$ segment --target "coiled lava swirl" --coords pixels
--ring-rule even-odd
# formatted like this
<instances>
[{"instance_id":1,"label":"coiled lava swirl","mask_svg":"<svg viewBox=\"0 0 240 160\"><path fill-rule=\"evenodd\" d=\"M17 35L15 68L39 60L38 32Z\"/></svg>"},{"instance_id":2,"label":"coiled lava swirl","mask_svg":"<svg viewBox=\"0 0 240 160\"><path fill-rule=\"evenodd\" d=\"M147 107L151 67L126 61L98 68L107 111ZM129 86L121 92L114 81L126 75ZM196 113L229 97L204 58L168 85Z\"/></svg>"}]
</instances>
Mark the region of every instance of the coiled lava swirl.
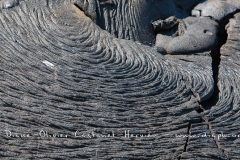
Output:
<instances>
[{"instance_id":1,"label":"coiled lava swirl","mask_svg":"<svg viewBox=\"0 0 240 160\"><path fill-rule=\"evenodd\" d=\"M55 0L32 0L30 1L20 1L19 5L11 9L1 10L0 17L0 63L1 67L0 72L0 103L1 149L0 154L2 158L43 159L154 159L203 158L217 158L236 157L236 151L225 150L224 146L231 148L237 141L230 145L230 141L219 141L211 137L203 139L185 137L179 138L175 135L189 135L197 132L211 134L221 130L220 125L224 123L225 131L232 131L231 126L238 126L237 122L239 110L239 78L237 56L236 47L239 42L238 38L232 35L223 50L225 61L221 62L219 87L220 91L218 104L207 111L200 104L210 98L214 92L214 81L212 67L211 51L184 55L163 55L157 52L156 48L129 40L117 38L98 26L77 7L69 1ZM117 135L127 130L135 134L151 133L154 137L136 138L116 137L80 138L73 137L76 131L104 134L114 131ZM56 138L33 136L41 130L47 131L50 135L56 133L68 135L68 138ZM230 25L230 32L236 32L234 26L238 22L236 17ZM15 135L30 134L30 137L20 138ZM6 130L11 131L12 136L6 135Z\"/></svg>"}]
</instances>

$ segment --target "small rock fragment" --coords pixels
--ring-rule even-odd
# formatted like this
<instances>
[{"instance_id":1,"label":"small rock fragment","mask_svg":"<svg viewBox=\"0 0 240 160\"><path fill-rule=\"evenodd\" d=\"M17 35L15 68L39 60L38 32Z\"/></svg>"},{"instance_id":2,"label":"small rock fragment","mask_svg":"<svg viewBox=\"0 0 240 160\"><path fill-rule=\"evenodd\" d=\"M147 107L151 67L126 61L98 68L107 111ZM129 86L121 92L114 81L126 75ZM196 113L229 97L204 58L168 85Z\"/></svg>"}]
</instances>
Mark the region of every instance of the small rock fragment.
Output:
<instances>
[{"instance_id":1,"label":"small rock fragment","mask_svg":"<svg viewBox=\"0 0 240 160\"><path fill-rule=\"evenodd\" d=\"M179 23L177 18L174 16L172 16L164 20L159 20L152 22L153 27L155 32L158 32L162 30L167 30L171 28L177 24Z\"/></svg>"},{"instance_id":2,"label":"small rock fragment","mask_svg":"<svg viewBox=\"0 0 240 160\"><path fill-rule=\"evenodd\" d=\"M0 6L2 9L6 9L11 8L19 4L19 0L1 0L0 2Z\"/></svg>"},{"instance_id":3,"label":"small rock fragment","mask_svg":"<svg viewBox=\"0 0 240 160\"><path fill-rule=\"evenodd\" d=\"M216 43L217 39L218 25L218 23L211 19L207 17L188 17L188 18L181 20L179 20L179 22L178 31L179 34L176 37L163 35L162 33L158 34L157 33L156 42L156 46L159 48L164 48L160 50L162 51L166 50L167 54L171 54L194 53L206 51L210 50Z\"/></svg>"},{"instance_id":4,"label":"small rock fragment","mask_svg":"<svg viewBox=\"0 0 240 160\"><path fill-rule=\"evenodd\" d=\"M55 67L53 66L55 65L45 60L41 62L43 63L47 66L51 68Z\"/></svg>"},{"instance_id":5,"label":"small rock fragment","mask_svg":"<svg viewBox=\"0 0 240 160\"><path fill-rule=\"evenodd\" d=\"M210 17L214 18L214 19L219 21L221 20L228 15L232 13L233 13L238 10L239 1L237 2L236 0L235 2L219 0L208 0L204 2L197 5L192 11L192 15L197 17L200 16L206 17ZM200 11L200 13L197 12Z\"/></svg>"},{"instance_id":6,"label":"small rock fragment","mask_svg":"<svg viewBox=\"0 0 240 160\"><path fill-rule=\"evenodd\" d=\"M195 9L191 11L191 15L193 16L200 17L201 15L201 10L197 10Z\"/></svg>"}]
</instances>

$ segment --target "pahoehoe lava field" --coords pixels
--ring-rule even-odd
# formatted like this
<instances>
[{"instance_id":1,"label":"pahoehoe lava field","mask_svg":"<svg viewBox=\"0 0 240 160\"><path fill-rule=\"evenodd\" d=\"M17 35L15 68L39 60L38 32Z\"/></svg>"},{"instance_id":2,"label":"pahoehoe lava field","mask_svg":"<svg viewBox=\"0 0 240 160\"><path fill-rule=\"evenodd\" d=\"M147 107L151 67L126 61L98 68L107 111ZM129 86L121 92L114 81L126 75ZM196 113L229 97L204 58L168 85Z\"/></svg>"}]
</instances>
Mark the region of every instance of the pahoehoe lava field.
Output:
<instances>
[{"instance_id":1,"label":"pahoehoe lava field","mask_svg":"<svg viewBox=\"0 0 240 160\"><path fill-rule=\"evenodd\" d=\"M205 160L240 160L240 12L240 1L236 0L83 0L0 0L0 159L18 160L36 159L77 160L81 159L100 160L186 160L192 159Z\"/></svg>"}]
</instances>

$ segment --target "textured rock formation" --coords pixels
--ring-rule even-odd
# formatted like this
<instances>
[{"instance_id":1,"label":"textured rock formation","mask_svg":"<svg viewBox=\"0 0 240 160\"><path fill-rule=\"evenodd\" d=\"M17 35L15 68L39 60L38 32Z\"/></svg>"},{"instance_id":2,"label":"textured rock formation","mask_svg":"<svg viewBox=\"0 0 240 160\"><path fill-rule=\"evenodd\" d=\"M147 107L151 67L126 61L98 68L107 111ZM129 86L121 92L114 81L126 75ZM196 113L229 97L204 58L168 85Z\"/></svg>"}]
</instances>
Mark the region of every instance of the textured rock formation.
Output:
<instances>
[{"instance_id":1,"label":"textured rock formation","mask_svg":"<svg viewBox=\"0 0 240 160\"><path fill-rule=\"evenodd\" d=\"M210 17L214 18L214 19L219 21L230 14L236 12L240 7L240 2L235 0L207 0L206 2L202 3L201 3L194 8L192 12L192 15L197 16L201 16Z\"/></svg>"},{"instance_id":2,"label":"textured rock formation","mask_svg":"<svg viewBox=\"0 0 240 160\"><path fill-rule=\"evenodd\" d=\"M2 159L125 159L238 159L238 151L236 147L238 143L238 138L219 139L217 135L220 131L238 134L239 82L238 45L239 41L238 34L239 14L229 22L228 29L229 36L227 42L221 49L221 63L219 71L214 67L218 62L214 58L219 56L217 52L222 44L221 40L214 48L192 53L188 51L175 55L158 53L157 47L151 45L151 41L155 41L155 34L153 28L147 29L154 20L165 19L173 15L174 11L179 11L177 18L186 18L190 13L189 6L194 7L199 1L187 5L187 1L178 2L172 1L118 1L50 0L20 1L19 5L9 9L2 9L0 15L0 104L0 155ZM193 137L194 134L214 134L217 137ZM208 22L210 18L200 18ZM219 77L218 88L216 85L217 81ZM170 4L169 10L165 7ZM224 24L219 24L220 29ZM219 34L220 39L224 36ZM146 12L146 17L142 15Z\"/></svg>"},{"instance_id":3,"label":"textured rock formation","mask_svg":"<svg viewBox=\"0 0 240 160\"><path fill-rule=\"evenodd\" d=\"M19 0L1 0L0 3L0 7L3 9L11 8L19 4Z\"/></svg>"},{"instance_id":4,"label":"textured rock formation","mask_svg":"<svg viewBox=\"0 0 240 160\"><path fill-rule=\"evenodd\" d=\"M201 52L207 51L211 50L215 46L217 42L218 24L216 21L212 20L209 18L204 17L198 18L193 17L189 17L185 19L184 19L179 22L177 30L177 35L175 32L173 35L169 34L169 31L164 31L159 34L157 34L156 41L156 46L159 48L160 52L165 52L171 54L183 54ZM172 32L171 29L170 27L170 32Z\"/></svg>"},{"instance_id":5,"label":"textured rock formation","mask_svg":"<svg viewBox=\"0 0 240 160\"><path fill-rule=\"evenodd\" d=\"M215 159L220 159L217 155L221 155L221 159L235 159L239 159L239 121L238 123L239 115L239 109L240 91L239 86L240 82L239 67L239 51L238 47L239 39L237 35L239 31L240 14L238 12L230 21L229 26L227 30L228 34L228 38L226 44L223 45L220 51L221 55L221 61L219 69L219 80L218 84L219 90L219 94L217 97L217 102L210 108L206 109L203 113L203 117L205 121L208 126L207 127L202 124L193 124L190 129L191 133L196 135L204 132L209 135L213 135L207 142L205 137L201 139L197 138L190 138L188 148L186 149L187 151L182 157L182 159L193 158L199 158L204 159L208 158Z\"/></svg>"}]
</instances>

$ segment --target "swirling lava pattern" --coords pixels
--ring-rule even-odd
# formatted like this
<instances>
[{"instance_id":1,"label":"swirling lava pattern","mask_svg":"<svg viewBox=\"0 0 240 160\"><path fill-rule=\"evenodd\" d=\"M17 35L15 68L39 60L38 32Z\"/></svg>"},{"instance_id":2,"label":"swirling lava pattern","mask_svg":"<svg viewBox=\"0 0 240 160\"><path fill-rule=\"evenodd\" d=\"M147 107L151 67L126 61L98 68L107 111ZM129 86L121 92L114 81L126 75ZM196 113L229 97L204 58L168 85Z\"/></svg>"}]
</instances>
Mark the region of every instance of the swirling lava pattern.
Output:
<instances>
[{"instance_id":1,"label":"swirling lava pattern","mask_svg":"<svg viewBox=\"0 0 240 160\"><path fill-rule=\"evenodd\" d=\"M215 133L229 135L231 135L226 137L220 138L219 142L220 146L225 152L229 159L239 159L239 153L240 155L239 146L240 148L239 141L240 134L239 129L239 123L240 117L239 119L240 103L240 65L239 58L240 60L239 36L240 28L239 30L240 18L240 14L238 13L233 17L235 18L230 19L229 28L227 29L228 33L228 38L227 42L221 49L221 60L219 81L218 86L219 84L220 93L219 100L216 106L209 111L208 116L209 118ZM221 131L223 133L218 133Z\"/></svg>"},{"instance_id":2,"label":"swirling lava pattern","mask_svg":"<svg viewBox=\"0 0 240 160\"><path fill-rule=\"evenodd\" d=\"M190 142L188 146L188 153L184 153L182 159L194 158L207 159L228 159L235 160L239 159L240 152L239 149L240 146L239 143L240 134L239 129L240 95L240 64L239 60L240 56L239 47L240 18L240 14L238 13L234 15L234 18L230 19L227 30L228 36L226 44L223 45L220 52L221 54L221 61L219 69L219 79L218 86L220 91L218 100L217 104L210 109L204 112L203 115L206 121L206 124L196 124L192 126L191 130L191 134L194 135L200 134L204 132L209 135L213 135L211 140L206 141L206 138L198 139L200 138L190 138L189 140Z\"/></svg>"},{"instance_id":3,"label":"swirling lava pattern","mask_svg":"<svg viewBox=\"0 0 240 160\"><path fill-rule=\"evenodd\" d=\"M149 159L177 159L184 151L185 145L188 138L176 138L175 134L188 134L189 123L201 123L201 115L196 112L200 107L199 102L207 99L211 96L214 86L211 65L211 58L208 54L192 55L185 58L176 56L166 57L160 54L153 48L130 41L115 38L97 26L76 7L68 1L52 0L30 1L21 1L17 7L7 10L1 10L0 17L0 87L0 100L1 110L0 114L1 138L0 154L2 158L43 159ZM135 134L151 133L152 137L138 138L126 138L118 136L113 137L83 138L76 138L74 134L78 130L82 132L91 131L102 135L113 131L119 134L127 130ZM67 134L69 138L54 138L33 136L41 130L51 133ZM20 138L16 137L15 134L30 134L30 137ZM12 131L11 137L6 134L6 130ZM231 82L223 81L226 85Z\"/></svg>"}]
</instances>

